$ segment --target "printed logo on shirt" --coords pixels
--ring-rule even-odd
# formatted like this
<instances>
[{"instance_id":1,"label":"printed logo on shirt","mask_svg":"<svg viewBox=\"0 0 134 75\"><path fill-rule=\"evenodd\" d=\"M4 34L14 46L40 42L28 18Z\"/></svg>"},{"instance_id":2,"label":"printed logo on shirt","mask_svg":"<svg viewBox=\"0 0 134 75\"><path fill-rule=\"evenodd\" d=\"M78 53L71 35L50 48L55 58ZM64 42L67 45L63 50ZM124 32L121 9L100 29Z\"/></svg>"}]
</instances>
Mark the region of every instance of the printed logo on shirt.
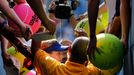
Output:
<instances>
[{"instance_id":1,"label":"printed logo on shirt","mask_svg":"<svg viewBox=\"0 0 134 75\"><path fill-rule=\"evenodd\" d=\"M39 19L37 15L34 14L32 17L32 18L29 23L29 25L31 25L32 26L36 21L37 23Z\"/></svg>"}]
</instances>

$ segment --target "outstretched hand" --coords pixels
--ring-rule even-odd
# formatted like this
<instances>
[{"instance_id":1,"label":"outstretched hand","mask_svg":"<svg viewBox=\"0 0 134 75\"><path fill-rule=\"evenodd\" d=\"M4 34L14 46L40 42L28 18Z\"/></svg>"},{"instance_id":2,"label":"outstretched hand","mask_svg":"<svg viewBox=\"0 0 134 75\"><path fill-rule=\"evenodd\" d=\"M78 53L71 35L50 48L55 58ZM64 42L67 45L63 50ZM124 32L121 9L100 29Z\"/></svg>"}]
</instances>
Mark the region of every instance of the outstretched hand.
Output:
<instances>
[{"instance_id":1,"label":"outstretched hand","mask_svg":"<svg viewBox=\"0 0 134 75\"><path fill-rule=\"evenodd\" d=\"M88 55L91 60L93 56L93 59L95 59L95 51L99 54L100 54L100 50L96 47L97 40L95 35L94 37L90 37L89 46L87 52Z\"/></svg>"},{"instance_id":2,"label":"outstretched hand","mask_svg":"<svg viewBox=\"0 0 134 75\"><path fill-rule=\"evenodd\" d=\"M75 33L74 33L76 37L83 36L89 37L88 36L84 29L80 28L73 31L75 31Z\"/></svg>"},{"instance_id":3,"label":"outstretched hand","mask_svg":"<svg viewBox=\"0 0 134 75\"><path fill-rule=\"evenodd\" d=\"M121 41L125 50L124 53L125 55L127 53L128 49L128 43L126 39L121 39Z\"/></svg>"},{"instance_id":4,"label":"outstretched hand","mask_svg":"<svg viewBox=\"0 0 134 75\"><path fill-rule=\"evenodd\" d=\"M25 40L29 40L30 39L32 35L32 31L30 27L27 25L26 26L26 27L23 32L23 34L22 34L25 39Z\"/></svg>"}]
</instances>

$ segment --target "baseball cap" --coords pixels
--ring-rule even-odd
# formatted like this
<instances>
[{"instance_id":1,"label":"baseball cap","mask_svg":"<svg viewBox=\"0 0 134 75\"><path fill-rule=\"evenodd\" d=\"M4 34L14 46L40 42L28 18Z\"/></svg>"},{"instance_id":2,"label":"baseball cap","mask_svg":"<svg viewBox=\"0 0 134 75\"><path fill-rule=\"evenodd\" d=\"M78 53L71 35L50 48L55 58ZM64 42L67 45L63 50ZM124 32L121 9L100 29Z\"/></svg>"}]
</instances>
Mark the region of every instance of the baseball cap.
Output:
<instances>
[{"instance_id":1,"label":"baseball cap","mask_svg":"<svg viewBox=\"0 0 134 75\"><path fill-rule=\"evenodd\" d=\"M45 49L46 52L59 51L65 51L70 47L68 46L64 46L62 45L57 41L55 42L49 47Z\"/></svg>"}]
</instances>

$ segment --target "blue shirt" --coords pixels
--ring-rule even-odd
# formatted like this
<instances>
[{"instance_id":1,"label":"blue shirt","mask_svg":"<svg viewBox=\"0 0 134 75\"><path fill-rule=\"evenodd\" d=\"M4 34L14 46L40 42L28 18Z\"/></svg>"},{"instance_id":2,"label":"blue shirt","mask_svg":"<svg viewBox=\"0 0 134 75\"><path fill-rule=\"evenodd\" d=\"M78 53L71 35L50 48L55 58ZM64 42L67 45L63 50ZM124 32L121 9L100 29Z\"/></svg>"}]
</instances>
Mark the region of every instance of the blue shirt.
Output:
<instances>
[{"instance_id":1,"label":"blue shirt","mask_svg":"<svg viewBox=\"0 0 134 75\"><path fill-rule=\"evenodd\" d=\"M3 60L1 54L0 56L0 74L2 75L6 75L6 73L3 66L5 66L3 64ZM0 43L0 55L1 53L1 41Z\"/></svg>"}]
</instances>

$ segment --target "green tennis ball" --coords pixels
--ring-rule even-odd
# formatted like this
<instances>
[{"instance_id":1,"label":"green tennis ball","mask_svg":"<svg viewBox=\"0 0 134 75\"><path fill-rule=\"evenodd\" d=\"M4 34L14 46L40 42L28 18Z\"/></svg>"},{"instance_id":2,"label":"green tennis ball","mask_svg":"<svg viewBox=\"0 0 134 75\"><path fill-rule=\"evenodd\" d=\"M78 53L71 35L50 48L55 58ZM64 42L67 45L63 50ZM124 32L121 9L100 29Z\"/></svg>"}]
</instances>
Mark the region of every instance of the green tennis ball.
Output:
<instances>
[{"instance_id":1,"label":"green tennis ball","mask_svg":"<svg viewBox=\"0 0 134 75\"><path fill-rule=\"evenodd\" d=\"M11 46L13 47L11 47L7 49L7 53L14 56L15 55L17 51L16 52L15 47Z\"/></svg>"},{"instance_id":2,"label":"green tennis ball","mask_svg":"<svg viewBox=\"0 0 134 75\"><path fill-rule=\"evenodd\" d=\"M95 66L101 69L110 69L117 65L123 58L124 54L124 49L122 44L120 40L121 39L119 39L115 36L111 34L101 33L103 34L98 34L97 37L97 48L100 52L102 54L98 54L96 50L95 53L95 59L93 59L93 56L91 60L90 58L91 63Z\"/></svg>"},{"instance_id":3,"label":"green tennis ball","mask_svg":"<svg viewBox=\"0 0 134 75\"><path fill-rule=\"evenodd\" d=\"M89 37L90 33L89 30L90 32L89 27L88 18L86 18L82 20L76 25L75 30L81 29L85 29L84 30L88 35ZM97 19L96 32L96 34L100 34L99 33L105 30L105 28L102 22L98 19Z\"/></svg>"},{"instance_id":4,"label":"green tennis ball","mask_svg":"<svg viewBox=\"0 0 134 75\"><path fill-rule=\"evenodd\" d=\"M100 16L101 21L104 26L104 28L107 28L108 24L108 12L104 12L106 13L102 13Z\"/></svg>"},{"instance_id":5,"label":"green tennis ball","mask_svg":"<svg viewBox=\"0 0 134 75\"><path fill-rule=\"evenodd\" d=\"M101 70L101 73L104 75L114 75L120 71L122 67L123 63L123 61L120 61L117 65L110 69L105 70Z\"/></svg>"}]
</instances>

